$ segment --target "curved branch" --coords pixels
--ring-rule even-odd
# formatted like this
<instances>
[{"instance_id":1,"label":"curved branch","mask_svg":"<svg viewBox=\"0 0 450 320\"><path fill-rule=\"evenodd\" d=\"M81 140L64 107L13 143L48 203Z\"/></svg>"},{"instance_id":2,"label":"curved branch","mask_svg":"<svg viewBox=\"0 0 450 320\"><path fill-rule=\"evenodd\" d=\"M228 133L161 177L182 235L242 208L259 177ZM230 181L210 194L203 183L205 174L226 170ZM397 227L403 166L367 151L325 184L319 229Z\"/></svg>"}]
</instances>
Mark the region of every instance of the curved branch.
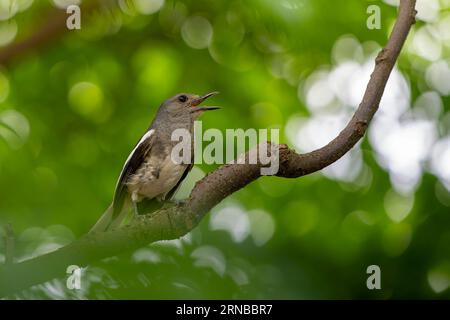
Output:
<instances>
[{"instance_id":1,"label":"curved branch","mask_svg":"<svg viewBox=\"0 0 450 320\"><path fill-rule=\"evenodd\" d=\"M198 224L208 211L225 198L260 177L261 164L228 164L209 174L196 184L188 200L185 204L161 210L149 216L140 216L131 224L120 229L104 233L89 234L70 244L55 251L11 266L0 266L0 296L4 296L63 275L67 267L72 264L84 266L94 261L140 247L159 240L168 240L178 238L188 233ZM363 100L349 123L335 139L322 148L306 154L298 154L284 145L279 145L280 169L277 176L288 178L300 177L320 170L333 163L349 151L363 136L372 118L377 110L388 79L411 27L415 21L415 0L401 0L398 18L387 45L377 57L375 69L368 84Z\"/></svg>"}]
</instances>

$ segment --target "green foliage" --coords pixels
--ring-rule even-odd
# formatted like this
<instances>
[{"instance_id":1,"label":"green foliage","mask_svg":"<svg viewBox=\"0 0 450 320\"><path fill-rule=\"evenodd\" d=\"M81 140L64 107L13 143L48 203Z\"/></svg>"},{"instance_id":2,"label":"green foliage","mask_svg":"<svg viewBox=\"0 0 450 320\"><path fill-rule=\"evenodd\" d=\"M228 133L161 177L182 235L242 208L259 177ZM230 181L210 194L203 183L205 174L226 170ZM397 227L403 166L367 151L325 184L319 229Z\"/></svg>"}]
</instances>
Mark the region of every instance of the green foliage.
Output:
<instances>
[{"instance_id":1,"label":"green foliage","mask_svg":"<svg viewBox=\"0 0 450 320\"><path fill-rule=\"evenodd\" d=\"M396 8L381 1L342 0L227 1L187 0L152 1L139 1L131 8L115 7L106 12L104 8L82 16L82 29L68 32L40 50L33 50L0 70L0 224L11 222L17 234L17 257L23 259L38 255L68 243L88 230L110 203L117 177L128 154L147 127L161 102L177 92L204 93L215 90L222 92L215 100L222 110L203 116L203 128L281 128L281 141L302 151L309 151L316 146L313 142L333 126L322 115L352 114L355 106L338 100L340 90L324 105L327 94L314 76L322 69L328 75L346 60L363 66L386 41L396 14ZM449 298L450 276L450 187L449 163L436 169L432 164L445 156L433 148L440 140L443 146L450 129L448 86L433 80L437 73L429 67L440 61L448 68L450 51L447 26L450 18L447 1L433 1L439 3L437 17L419 22L400 60L397 72L408 88L398 100L388 100L387 113L401 103L403 95L407 97L407 108L399 113L398 118L415 117L422 110L433 125L427 132L437 132L425 154L410 171L420 170L417 182L408 182L409 189L397 181L397 171L410 167L396 157L385 158L384 147L388 147L393 138L382 141L371 136L358 146L350 164L336 173L327 171L295 180L268 177L260 179L224 201L186 239L159 243L97 263L84 270L82 291L65 290L65 279L56 280L23 293L19 297L62 298L401 298ZM9 19L18 25L17 41L29 37L47 22L51 1L35 1L32 5ZM382 290L369 291L366 287L366 268L374 263L382 269ZM379 5L382 13L380 30L368 30L366 8L371 4ZM182 192L186 196L194 181L217 166L202 165L194 170ZM317 117L319 129L300 134L304 124ZM433 99L423 98L425 109L415 102L427 92L434 92ZM439 74L444 82L450 77L443 67ZM426 36L432 26L442 33ZM338 86L341 80L330 76L327 80ZM424 149L412 143L406 150ZM365 78L356 85L365 86ZM406 135L413 141L417 135Z\"/></svg>"}]
</instances>

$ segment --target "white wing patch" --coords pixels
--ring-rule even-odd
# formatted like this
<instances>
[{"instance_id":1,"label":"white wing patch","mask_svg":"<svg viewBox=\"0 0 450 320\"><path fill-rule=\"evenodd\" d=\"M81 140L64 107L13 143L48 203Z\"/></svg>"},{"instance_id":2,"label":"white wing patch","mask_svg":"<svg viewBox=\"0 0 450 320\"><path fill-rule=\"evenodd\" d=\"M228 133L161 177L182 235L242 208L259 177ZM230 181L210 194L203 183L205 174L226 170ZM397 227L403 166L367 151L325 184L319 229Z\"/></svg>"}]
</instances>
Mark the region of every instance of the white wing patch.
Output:
<instances>
[{"instance_id":1,"label":"white wing patch","mask_svg":"<svg viewBox=\"0 0 450 320\"><path fill-rule=\"evenodd\" d=\"M144 134L144 135L137 144L135 148L132 151L128 157L123 167L123 169L124 169L136 151L139 146L146 140L151 137L151 136L154 132L154 129L152 129L150 130Z\"/></svg>"},{"instance_id":2,"label":"white wing patch","mask_svg":"<svg viewBox=\"0 0 450 320\"><path fill-rule=\"evenodd\" d=\"M154 132L154 129L150 129L152 130L147 131L137 144L128 157L123 166L123 167L116 184L116 191L117 189L119 184L123 173L127 165L139 146L147 139L151 137L151 136Z\"/></svg>"}]
</instances>

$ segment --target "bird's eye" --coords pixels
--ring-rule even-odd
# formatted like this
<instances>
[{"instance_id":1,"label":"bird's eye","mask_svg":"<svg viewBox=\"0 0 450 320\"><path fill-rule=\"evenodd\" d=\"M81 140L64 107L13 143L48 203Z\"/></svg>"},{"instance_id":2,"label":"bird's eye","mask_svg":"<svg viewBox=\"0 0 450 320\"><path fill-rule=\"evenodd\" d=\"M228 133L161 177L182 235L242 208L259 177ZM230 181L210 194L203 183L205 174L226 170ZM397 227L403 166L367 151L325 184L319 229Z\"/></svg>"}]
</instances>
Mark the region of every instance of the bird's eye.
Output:
<instances>
[{"instance_id":1,"label":"bird's eye","mask_svg":"<svg viewBox=\"0 0 450 320\"><path fill-rule=\"evenodd\" d=\"M188 99L186 95L181 95L178 99L179 101L184 103L184 101L185 103Z\"/></svg>"}]
</instances>

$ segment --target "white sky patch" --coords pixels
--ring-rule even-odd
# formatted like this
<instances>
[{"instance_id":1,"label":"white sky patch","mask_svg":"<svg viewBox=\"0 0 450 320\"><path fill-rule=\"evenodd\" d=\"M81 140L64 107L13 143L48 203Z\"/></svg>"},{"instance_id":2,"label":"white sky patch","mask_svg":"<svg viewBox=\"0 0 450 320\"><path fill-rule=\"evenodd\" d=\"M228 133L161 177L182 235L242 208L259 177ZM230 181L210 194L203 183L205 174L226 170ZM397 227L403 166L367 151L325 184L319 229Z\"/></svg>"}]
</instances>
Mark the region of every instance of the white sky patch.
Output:
<instances>
[{"instance_id":1,"label":"white sky patch","mask_svg":"<svg viewBox=\"0 0 450 320\"><path fill-rule=\"evenodd\" d=\"M437 32L432 26L426 25L415 32L413 36L411 49L412 49L414 53L423 58L430 61L437 61L442 55L442 44L436 36Z\"/></svg>"},{"instance_id":2,"label":"white sky patch","mask_svg":"<svg viewBox=\"0 0 450 320\"><path fill-rule=\"evenodd\" d=\"M302 124L297 130L295 142L296 146L303 152L308 152L314 150L327 144L330 140L334 139L345 126L351 117L350 113L341 111L341 113L313 115Z\"/></svg>"},{"instance_id":3,"label":"white sky patch","mask_svg":"<svg viewBox=\"0 0 450 320\"><path fill-rule=\"evenodd\" d=\"M306 81L304 87L299 89L299 95L300 97L304 96L305 98L306 104L309 110L314 113L321 111L328 107L334 102L335 96L332 89L329 84L328 77L328 72L324 70L314 72Z\"/></svg>"},{"instance_id":4,"label":"white sky patch","mask_svg":"<svg viewBox=\"0 0 450 320\"><path fill-rule=\"evenodd\" d=\"M426 161L429 153L437 136L436 125L433 121L418 119L413 119L399 122L395 119L376 117L369 131L369 138L372 145L376 151L378 161L383 167L387 169L391 176L391 181L395 189L402 193L409 193L413 191L420 181L423 172L423 168L422 164Z\"/></svg>"},{"instance_id":5,"label":"white sky patch","mask_svg":"<svg viewBox=\"0 0 450 320\"><path fill-rule=\"evenodd\" d=\"M440 38L447 47L450 47L450 42L449 44L450 36L450 13L442 13L441 16L442 18L437 22L436 27L439 33L438 34Z\"/></svg>"},{"instance_id":6,"label":"white sky patch","mask_svg":"<svg viewBox=\"0 0 450 320\"><path fill-rule=\"evenodd\" d=\"M359 84L352 85L352 80L355 76L361 74L361 67L359 63L352 61L348 61L340 64L335 67L331 72L329 76L329 84L335 94L343 105L356 106L360 101L360 97L363 94ZM356 89L352 88L356 85ZM355 94L354 91L358 91Z\"/></svg>"},{"instance_id":7,"label":"white sky patch","mask_svg":"<svg viewBox=\"0 0 450 320\"><path fill-rule=\"evenodd\" d=\"M351 150L341 158L332 165L324 169L324 175L332 179L345 182L355 182L360 175L363 168L363 162L361 150L357 147Z\"/></svg>"},{"instance_id":8,"label":"white sky patch","mask_svg":"<svg viewBox=\"0 0 450 320\"><path fill-rule=\"evenodd\" d=\"M440 96L437 92L432 91L428 91L421 94L416 100L414 104L413 111L418 117L431 120L438 119L442 113L443 109L443 105L442 100Z\"/></svg>"},{"instance_id":9,"label":"white sky patch","mask_svg":"<svg viewBox=\"0 0 450 320\"><path fill-rule=\"evenodd\" d=\"M447 189L450 193L450 136L446 136L448 137L443 138L436 143L433 148L431 155L431 162L430 160L431 172L437 176Z\"/></svg>"},{"instance_id":10,"label":"white sky patch","mask_svg":"<svg viewBox=\"0 0 450 320\"><path fill-rule=\"evenodd\" d=\"M298 150L302 152L308 152L324 146L330 141L335 138L344 127L350 119L351 115L349 112L342 111L337 114L326 114L314 115L310 118L303 121L298 119L290 125L289 129L294 131L293 127L297 126L296 136L294 138L294 143ZM358 146L357 146L336 162L322 171L323 174L329 178L336 180L348 182L354 182L360 173L363 165L362 154ZM290 132L287 137L292 136Z\"/></svg>"},{"instance_id":11,"label":"white sky patch","mask_svg":"<svg viewBox=\"0 0 450 320\"><path fill-rule=\"evenodd\" d=\"M425 74L425 77L428 85L443 95L446 96L450 94L450 67L448 62L443 60L439 60L428 67Z\"/></svg>"},{"instance_id":12,"label":"white sky patch","mask_svg":"<svg viewBox=\"0 0 450 320\"><path fill-rule=\"evenodd\" d=\"M446 32L442 32L439 20L417 30L411 39L410 51L423 59L417 65L425 75L426 81L430 89L417 97L413 104L409 80L395 66L389 79L377 113L369 128L369 140L375 152L375 158L381 166L388 171L395 191L403 195L407 195L414 191L421 180L425 165L430 159L430 153L438 137L438 122L444 109L441 95L450 95L450 69L448 61L441 59L443 44L442 38L446 38ZM332 56L336 65L320 68L299 85L299 98L304 101L311 115L307 117L295 115L290 118L285 128L286 136L299 152L308 152L324 146L337 136L347 124L351 116L361 102L375 64L375 58L379 50L377 43L365 43L361 45L354 36L345 35L338 39L333 47ZM357 147L331 166L323 170L323 174L332 179L349 182L356 180L364 165L361 150ZM449 169L444 169L444 164L434 156L434 172L449 186ZM435 3L425 3L420 4L430 11L423 13L423 19L434 20ZM436 154L446 157L445 148L441 144L434 149ZM384 1L393 5L398 5L397 1ZM361 52L366 52L366 57L361 59ZM397 220L403 217L390 217Z\"/></svg>"},{"instance_id":13,"label":"white sky patch","mask_svg":"<svg viewBox=\"0 0 450 320\"><path fill-rule=\"evenodd\" d=\"M364 59L364 55L363 48L357 39L352 35L346 35L339 38L335 43L332 50L332 56L335 63L354 62L362 62Z\"/></svg>"},{"instance_id":14,"label":"white sky patch","mask_svg":"<svg viewBox=\"0 0 450 320\"><path fill-rule=\"evenodd\" d=\"M440 8L439 0L417 0L416 5L417 14L416 18L423 21L428 22L432 22L436 21L439 16L439 12Z\"/></svg>"}]
</instances>

